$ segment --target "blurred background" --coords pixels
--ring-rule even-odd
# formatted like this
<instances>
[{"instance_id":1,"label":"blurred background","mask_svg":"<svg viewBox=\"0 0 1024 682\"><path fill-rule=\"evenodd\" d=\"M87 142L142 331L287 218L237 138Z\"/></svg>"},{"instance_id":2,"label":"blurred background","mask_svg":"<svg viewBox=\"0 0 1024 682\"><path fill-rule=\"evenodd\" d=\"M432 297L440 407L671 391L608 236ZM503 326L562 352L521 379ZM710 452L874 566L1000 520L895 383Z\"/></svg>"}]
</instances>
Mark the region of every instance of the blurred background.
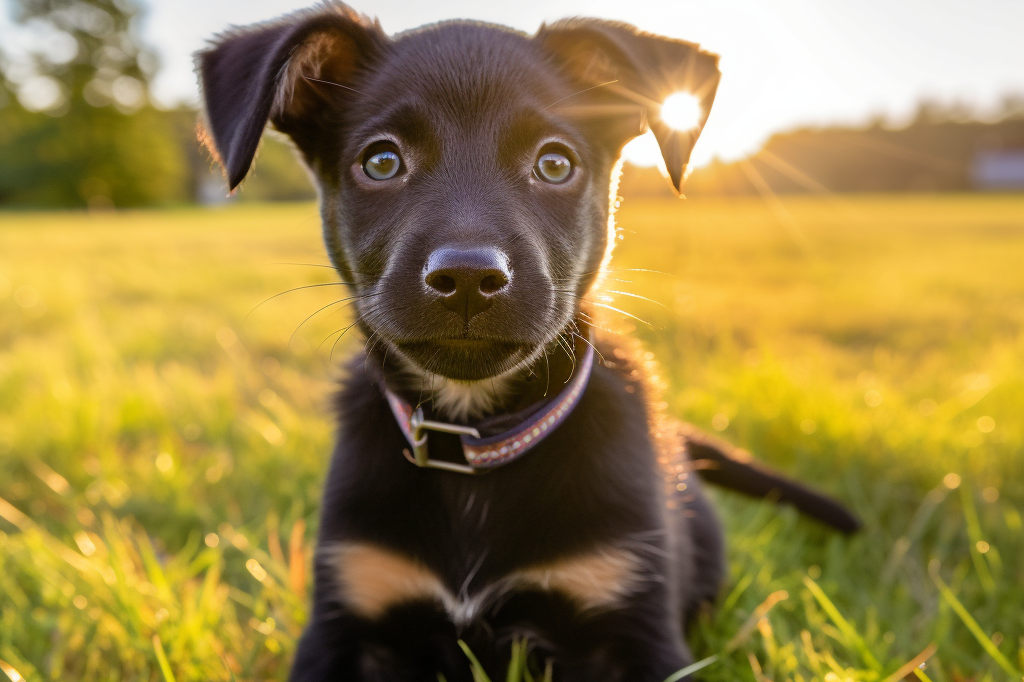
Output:
<instances>
[{"instance_id":1,"label":"blurred background","mask_svg":"<svg viewBox=\"0 0 1024 682\"><path fill-rule=\"evenodd\" d=\"M477 18L533 32L542 21L580 14L624 20L653 32L698 42L722 55L723 81L682 201L670 195L651 137L629 144L617 213L619 236L608 289L593 294L611 330L640 337L662 368L667 410L844 499L866 522L864 533L841 539L787 509L716 493L729 536L730 574L718 608L691 633L705 680L1016 681L1024 676L1024 102L1024 4L1017 0L631 2L560 0L403 2L357 2L391 33L452 17ZM331 396L345 360L360 348L344 293L324 257L313 187L285 140L267 134L250 178L233 196L196 138L197 96L190 55L227 26L266 20L302 5L278 0L0 0L0 680L283 680L306 614L320 488L333 438Z\"/></svg>"},{"instance_id":2,"label":"blurred background","mask_svg":"<svg viewBox=\"0 0 1024 682\"><path fill-rule=\"evenodd\" d=\"M953 0L888 3L872 0L848 7L793 0L765 4L751 0L716 3L635 3L575 0L499 5L450 0L440 5L382 1L357 8L380 18L386 31L397 32L446 17L478 18L532 31L544 21L577 14L622 19L645 29L699 42L722 55L723 79L715 109L697 149L689 193L694 196L822 192L959 192L1021 189L1024 185L1024 46L1019 37L1024 8L1013 0L986 0L969 6ZM128 207L224 201L226 191L195 139L195 111L198 101L191 54L224 27L262 21L298 6L279 0L145 2L141 0L7 0L0 21L0 131L0 207ZM269 142L241 199L253 201L310 199L310 183L283 145ZM657 165L657 149L651 137L633 143L625 155L638 169ZM648 173L632 172L623 191L632 194L665 191Z\"/></svg>"}]
</instances>

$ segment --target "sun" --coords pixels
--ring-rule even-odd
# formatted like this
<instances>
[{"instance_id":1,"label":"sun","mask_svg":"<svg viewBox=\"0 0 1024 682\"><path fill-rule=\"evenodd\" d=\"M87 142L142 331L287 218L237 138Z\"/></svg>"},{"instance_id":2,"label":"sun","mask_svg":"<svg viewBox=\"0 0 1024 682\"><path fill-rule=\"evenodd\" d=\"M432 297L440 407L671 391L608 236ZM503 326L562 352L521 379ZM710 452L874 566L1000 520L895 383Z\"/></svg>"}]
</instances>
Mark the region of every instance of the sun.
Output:
<instances>
[{"instance_id":1,"label":"sun","mask_svg":"<svg viewBox=\"0 0 1024 682\"><path fill-rule=\"evenodd\" d=\"M702 110L699 99L691 93L685 92L677 92L667 97L661 107L660 112L660 119L670 127L679 130L690 130L699 126L702 114Z\"/></svg>"},{"instance_id":2,"label":"sun","mask_svg":"<svg viewBox=\"0 0 1024 682\"><path fill-rule=\"evenodd\" d=\"M681 131L697 131L701 126L706 114L698 96L686 91L678 91L666 97L657 114L657 119L673 129ZM644 167L661 166L664 173L662 150L652 130L633 139L625 145L621 153L624 160L635 166ZM717 154L716 143L716 125L709 125L702 133L693 149L688 166L700 167L710 163Z\"/></svg>"}]
</instances>

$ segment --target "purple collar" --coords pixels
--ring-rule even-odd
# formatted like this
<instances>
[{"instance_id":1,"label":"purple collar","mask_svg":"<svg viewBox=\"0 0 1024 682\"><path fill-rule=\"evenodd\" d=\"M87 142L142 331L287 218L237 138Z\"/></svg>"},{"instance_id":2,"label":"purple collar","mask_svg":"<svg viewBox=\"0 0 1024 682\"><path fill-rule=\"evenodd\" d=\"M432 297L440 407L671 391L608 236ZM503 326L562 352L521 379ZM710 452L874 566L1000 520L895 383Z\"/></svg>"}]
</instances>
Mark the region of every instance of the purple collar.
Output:
<instances>
[{"instance_id":1,"label":"purple collar","mask_svg":"<svg viewBox=\"0 0 1024 682\"><path fill-rule=\"evenodd\" d=\"M422 407L415 408L385 387L384 392L395 418L411 448L402 450L407 459L418 466L471 474L483 473L514 461L535 447L551 433L571 414L587 385L593 365L594 349L588 343L571 379L558 396L514 429L489 437L482 437L476 428L424 419ZM427 431L459 434L466 465L430 459L427 447Z\"/></svg>"}]
</instances>

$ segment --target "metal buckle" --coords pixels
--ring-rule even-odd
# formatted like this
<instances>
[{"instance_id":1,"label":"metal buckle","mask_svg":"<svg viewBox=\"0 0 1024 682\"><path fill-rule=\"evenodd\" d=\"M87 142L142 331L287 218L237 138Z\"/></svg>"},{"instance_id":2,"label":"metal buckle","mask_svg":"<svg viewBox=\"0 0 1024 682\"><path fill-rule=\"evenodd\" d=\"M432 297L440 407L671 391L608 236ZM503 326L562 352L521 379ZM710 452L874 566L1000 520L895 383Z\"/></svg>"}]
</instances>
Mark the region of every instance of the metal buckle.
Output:
<instances>
[{"instance_id":1,"label":"metal buckle","mask_svg":"<svg viewBox=\"0 0 1024 682\"><path fill-rule=\"evenodd\" d=\"M416 408L409 420L413 449L411 457L407 450L403 452L408 460L420 467L439 469L467 474L478 474L484 472L469 465L462 465L439 460L433 460L429 458L427 443L427 431L432 431L462 435L466 435L479 439L481 434L475 428L424 419L422 408Z\"/></svg>"}]
</instances>

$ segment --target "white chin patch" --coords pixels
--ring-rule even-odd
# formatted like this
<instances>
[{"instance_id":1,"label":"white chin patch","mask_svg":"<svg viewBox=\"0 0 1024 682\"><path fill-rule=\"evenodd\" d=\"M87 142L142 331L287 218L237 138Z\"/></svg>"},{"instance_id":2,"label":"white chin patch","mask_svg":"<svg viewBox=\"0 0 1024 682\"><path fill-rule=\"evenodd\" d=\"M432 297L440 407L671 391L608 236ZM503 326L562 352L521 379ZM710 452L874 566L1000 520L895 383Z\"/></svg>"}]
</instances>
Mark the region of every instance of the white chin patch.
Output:
<instances>
[{"instance_id":1,"label":"white chin patch","mask_svg":"<svg viewBox=\"0 0 1024 682\"><path fill-rule=\"evenodd\" d=\"M516 365L499 375L478 381L462 381L451 379L424 369L407 357L397 348L392 348L401 368L414 382L410 387L421 392L421 402L430 402L440 418L445 418L454 422L464 422L497 412L516 387L523 371L543 356L545 347L559 335L555 334L549 342L540 345L529 355L519 360Z\"/></svg>"},{"instance_id":2,"label":"white chin patch","mask_svg":"<svg viewBox=\"0 0 1024 682\"><path fill-rule=\"evenodd\" d=\"M424 375L424 384L433 401L434 409L449 419L462 422L494 412L503 403L511 388L512 378L509 373L484 380L467 382L454 380L420 370Z\"/></svg>"},{"instance_id":3,"label":"white chin patch","mask_svg":"<svg viewBox=\"0 0 1024 682\"><path fill-rule=\"evenodd\" d=\"M515 377L522 363L500 375L477 381L459 381L436 374L420 367L400 353L396 354L405 373L412 378L409 387L420 391L422 403L430 402L440 418L446 419L456 422L464 422L496 412L502 405L514 387Z\"/></svg>"}]
</instances>

